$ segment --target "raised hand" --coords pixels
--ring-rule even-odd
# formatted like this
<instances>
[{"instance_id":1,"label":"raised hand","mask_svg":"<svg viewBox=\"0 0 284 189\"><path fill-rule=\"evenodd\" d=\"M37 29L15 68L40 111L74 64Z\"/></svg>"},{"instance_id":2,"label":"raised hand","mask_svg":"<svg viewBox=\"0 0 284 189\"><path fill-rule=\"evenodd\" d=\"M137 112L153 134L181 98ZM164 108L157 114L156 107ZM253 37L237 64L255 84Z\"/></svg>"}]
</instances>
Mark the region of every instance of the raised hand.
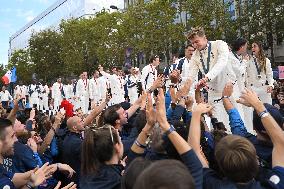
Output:
<instances>
[{"instance_id":1,"label":"raised hand","mask_svg":"<svg viewBox=\"0 0 284 189\"><path fill-rule=\"evenodd\" d=\"M267 89L267 93L272 93L273 89L273 87L272 86L268 86Z\"/></svg>"},{"instance_id":2,"label":"raised hand","mask_svg":"<svg viewBox=\"0 0 284 189\"><path fill-rule=\"evenodd\" d=\"M172 83L177 84L180 79L180 71L178 70L174 70L170 73L169 77Z\"/></svg>"},{"instance_id":3,"label":"raised hand","mask_svg":"<svg viewBox=\"0 0 284 189\"><path fill-rule=\"evenodd\" d=\"M169 125L167 121L166 114L165 102L165 98L164 93L162 88L161 90L160 88L159 93L157 97L156 105L157 119L158 122L160 127L161 127L163 131L167 131L169 127Z\"/></svg>"},{"instance_id":4,"label":"raised hand","mask_svg":"<svg viewBox=\"0 0 284 189\"><path fill-rule=\"evenodd\" d=\"M20 95L16 95L16 97L13 101L14 106L17 107L18 107L18 104L21 99Z\"/></svg>"},{"instance_id":5,"label":"raised hand","mask_svg":"<svg viewBox=\"0 0 284 189\"><path fill-rule=\"evenodd\" d=\"M247 89L245 89L242 93L241 97L240 95L240 100L237 101L237 102L250 107L251 106L255 108L255 107L261 103L261 102L258 97L256 93L254 91Z\"/></svg>"},{"instance_id":6,"label":"raised hand","mask_svg":"<svg viewBox=\"0 0 284 189\"><path fill-rule=\"evenodd\" d=\"M152 126L154 126L156 122L157 119L156 112L154 109L153 105L152 100L151 94L148 94L147 97L146 113L146 117L147 123L148 124Z\"/></svg>"},{"instance_id":7,"label":"raised hand","mask_svg":"<svg viewBox=\"0 0 284 189\"><path fill-rule=\"evenodd\" d=\"M68 178L71 178L75 172L68 164L57 163L59 164L57 164L58 166L59 171L67 172L68 174Z\"/></svg>"},{"instance_id":8,"label":"raised hand","mask_svg":"<svg viewBox=\"0 0 284 189\"><path fill-rule=\"evenodd\" d=\"M28 148L29 146L31 150L35 153L37 152L37 146L36 142L33 138L29 138L27 142Z\"/></svg>"},{"instance_id":9,"label":"raised hand","mask_svg":"<svg viewBox=\"0 0 284 189\"><path fill-rule=\"evenodd\" d=\"M59 127L64 117L64 116L60 111L58 112L57 113L55 117L55 121L53 125L53 126L56 131Z\"/></svg>"},{"instance_id":10,"label":"raised hand","mask_svg":"<svg viewBox=\"0 0 284 189\"><path fill-rule=\"evenodd\" d=\"M163 75L159 75L158 77L154 82L151 88L153 90L163 87L164 82L164 78Z\"/></svg>"},{"instance_id":11,"label":"raised hand","mask_svg":"<svg viewBox=\"0 0 284 189\"><path fill-rule=\"evenodd\" d=\"M76 189L77 187L77 185L73 182L69 183L69 184L62 188L61 189ZM61 183L60 180L54 189L60 189Z\"/></svg>"},{"instance_id":12,"label":"raised hand","mask_svg":"<svg viewBox=\"0 0 284 189\"><path fill-rule=\"evenodd\" d=\"M202 114L205 113L210 112L213 108L214 107L208 104L203 103L199 103L194 109L193 111L196 113Z\"/></svg>"},{"instance_id":13,"label":"raised hand","mask_svg":"<svg viewBox=\"0 0 284 189\"><path fill-rule=\"evenodd\" d=\"M32 174L31 174L30 178L30 182L32 185L32 187L34 187L38 186L43 183L46 179L50 178L54 172L54 170L51 165L50 167L48 164L50 163L46 163L40 168L36 168Z\"/></svg>"},{"instance_id":14,"label":"raised hand","mask_svg":"<svg viewBox=\"0 0 284 189\"><path fill-rule=\"evenodd\" d=\"M185 99L185 103L187 110L192 110L192 105L193 107L194 100L192 96L187 96L186 101Z\"/></svg>"},{"instance_id":15,"label":"raised hand","mask_svg":"<svg viewBox=\"0 0 284 189\"><path fill-rule=\"evenodd\" d=\"M226 96L230 97L232 95L233 91L233 84L230 82L228 82L225 86L222 93L222 96Z\"/></svg>"},{"instance_id":16,"label":"raised hand","mask_svg":"<svg viewBox=\"0 0 284 189\"><path fill-rule=\"evenodd\" d=\"M30 120L32 120L36 117L35 116L36 113L34 108L32 108L30 112Z\"/></svg>"}]
</instances>

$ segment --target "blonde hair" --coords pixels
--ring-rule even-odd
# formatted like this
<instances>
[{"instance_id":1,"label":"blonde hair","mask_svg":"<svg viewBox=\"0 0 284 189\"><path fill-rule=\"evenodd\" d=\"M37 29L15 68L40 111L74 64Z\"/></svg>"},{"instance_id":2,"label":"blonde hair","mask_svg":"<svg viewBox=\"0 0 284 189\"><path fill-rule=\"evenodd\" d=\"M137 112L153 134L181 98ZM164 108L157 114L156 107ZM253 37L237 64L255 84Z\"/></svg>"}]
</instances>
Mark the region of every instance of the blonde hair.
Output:
<instances>
[{"instance_id":1,"label":"blonde hair","mask_svg":"<svg viewBox=\"0 0 284 189\"><path fill-rule=\"evenodd\" d=\"M251 180L256 177L258 171L258 167L256 150L252 143L246 139L246 138L234 135L228 135L220 140L220 141L216 146L215 150L215 154L216 160L220 169L223 173L225 175L230 179L235 182L247 182Z\"/></svg>"},{"instance_id":2,"label":"blonde hair","mask_svg":"<svg viewBox=\"0 0 284 189\"><path fill-rule=\"evenodd\" d=\"M259 54L257 58L257 60L260 66L260 70L265 72L263 73L266 73L266 57L264 52L263 45L259 42L253 42L259 47L259 51L258 55Z\"/></svg>"},{"instance_id":3,"label":"blonde hair","mask_svg":"<svg viewBox=\"0 0 284 189\"><path fill-rule=\"evenodd\" d=\"M205 36L205 32L203 28L201 27L194 27L196 28L192 28L188 34L187 37L188 41L189 40L193 39L195 36L200 36L201 37Z\"/></svg>"}]
</instances>

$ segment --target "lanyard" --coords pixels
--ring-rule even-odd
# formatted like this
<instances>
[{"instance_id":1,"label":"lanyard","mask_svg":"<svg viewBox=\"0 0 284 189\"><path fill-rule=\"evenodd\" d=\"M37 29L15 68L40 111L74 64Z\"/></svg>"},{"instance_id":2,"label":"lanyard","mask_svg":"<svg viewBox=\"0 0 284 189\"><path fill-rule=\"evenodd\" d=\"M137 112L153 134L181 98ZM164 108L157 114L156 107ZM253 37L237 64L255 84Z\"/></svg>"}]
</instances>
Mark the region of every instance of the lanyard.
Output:
<instances>
[{"instance_id":1,"label":"lanyard","mask_svg":"<svg viewBox=\"0 0 284 189\"><path fill-rule=\"evenodd\" d=\"M239 57L234 51L233 54L240 62L242 65L242 61Z\"/></svg>"},{"instance_id":2,"label":"lanyard","mask_svg":"<svg viewBox=\"0 0 284 189\"><path fill-rule=\"evenodd\" d=\"M156 74L156 69L154 68L152 64L150 65L151 67L151 72L153 75L153 80L156 80L156 76L155 72Z\"/></svg>"},{"instance_id":3,"label":"lanyard","mask_svg":"<svg viewBox=\"0 0 284 189\"><path fill-rule=\"evenodd\" d=\"M261 73L260 67L258 65L256 58L254 56L254 61L257 71L259 77L260 75L260 71Z\"/></svg>"},{"instance_id":4,"label":"lanyard","mask_svg":"<svg viewBox=\"0 0 284 189\"><path fill-rule=\"evenodd\" d=\"M121 90L123 88L122 81L121 82L121 77L119 76L118 78L121 86Z\"/></svg>"},{"instance_id":5,"label":"lanyard","mask_svg":"<svg viewBox=\"0 0 284 189\"><path fill-rule=\"evenodd\" d=\"M84 86L86 91L87 87L87 79L85 80L83 80Z\"/></svg>"},{"instance_id":6,"label":"lanyard","mask_svg":"<svg viewBox=\"0 0 284 189\"><path fill-rule=\"evenodd\" d=\"M206 75L209 71L209 65L210 61L211 47L211 43L209 42L208 52L207 63L207 67L205 67L205 65L201 51L200 53L200 60L202 64L203 69Z\"/></svg>"}]
</instances>

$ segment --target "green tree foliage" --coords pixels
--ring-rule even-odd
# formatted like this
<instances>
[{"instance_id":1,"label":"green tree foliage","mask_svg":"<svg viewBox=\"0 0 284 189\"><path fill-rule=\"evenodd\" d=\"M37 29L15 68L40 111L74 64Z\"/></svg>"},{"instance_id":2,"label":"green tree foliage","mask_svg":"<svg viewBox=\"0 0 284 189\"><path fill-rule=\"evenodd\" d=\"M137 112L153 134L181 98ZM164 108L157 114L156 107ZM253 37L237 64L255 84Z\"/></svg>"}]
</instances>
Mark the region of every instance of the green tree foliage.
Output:
<instances>
[{"instance_id":1,"label":"green tree foliage","mask_svg":"<svg viewBox=\"0 0 284 189\"><path fill-rule=\"evenodd\" d=\"M259 36L271 50L273 56L273 41L283 41L283 4L281 0L222 0L154 0L144 3L144 0L140 0L134 5L129 7L123 12L119 11L111 13L109 10L103 10L95 15L86 18L63 20L57 30L48 29L33 34L30 40L30 45L28 50L24 51L15 51L9 64L10 67L16 65L18 71L19 77L25 81L30 81L32 73L37 73L39 79L43 79L47 81L55 80L59 76L77 76L83 71L93 72L101 63L104 67L118 66L122 66L125 61L126 49L131 49L131 53L130 57L134 66L138 66L142 63L146 63L150 55L155 54L160 54L164 63L169 63L172 52L177 52L186 42L186 33L192 27L201 26L205 28L207 36L210 40L222 39L230 43L231 41L240 36L245 37L252 40L252 37ZM231 13L229 7L234 4L237 11L235 16Z\"/></svg>"},{"instance_id":2,"label":"green tree foliage","mask_svg":"<svg viewBox=\"0 0 284 189\"><path fill-rule=\"evenodd\" d=\"M18 50L13 53L9 61L7 68L8 70L12 68L14 65L17 69L17 80L20 81L20 80L27 84L31 82L32 78L32 74L34 73L34 64L31 63L29 54L28 50Z\"/></svg>"},{"instance_id":3,"label":"green tree foliage","mask_svg":"<svg viewBox=\"0 0 284 189\"><path fill-rule=\"evenodd\" d=\"M185 4L185 9L189 14L188 25L193 26L191 27L201 26L205 29L207 37L211 40L222 39L227 40L225 41L231 42L232 38L231 37L235 37L237 33L235 26L235 22L230 14L229 9L230 1L210 0L187 0Z\"/></svg>"},{"instance_id":4,"label":"green tree foliage","mask_svg":"<svg viewBox=\"0 0 284 189\"><path fill-rule=\"evenodd\" d=\"M270 49L272 63L274 63L274 45L283 41L284 31L284 23L283 19L284 13L284 7L283 0L247 0L243 1L237 0L238 16L238 28L240 28L240 34L248 39L252 42L255 40L262 42L266 48L266 49Z\"/></svg>"},{"instance_id":5,"label":"green tree foliage","mask_svg":"<svg viewBox=\"0 0 284 189\"><path fill-rule=\"evenodd\" d=\"M61 43L61 35L57 32L53 30L49 29L36 33L34 33L30 39L29 44L30 44L29 49L31 61L34 65L34 70L38 77L37 79L42 79L46 81L49 81L54 80L59 76L63 75L66 73L63 66L63 62L61 61L60 56L62 52Z\"/></svg>"}]
</instances>

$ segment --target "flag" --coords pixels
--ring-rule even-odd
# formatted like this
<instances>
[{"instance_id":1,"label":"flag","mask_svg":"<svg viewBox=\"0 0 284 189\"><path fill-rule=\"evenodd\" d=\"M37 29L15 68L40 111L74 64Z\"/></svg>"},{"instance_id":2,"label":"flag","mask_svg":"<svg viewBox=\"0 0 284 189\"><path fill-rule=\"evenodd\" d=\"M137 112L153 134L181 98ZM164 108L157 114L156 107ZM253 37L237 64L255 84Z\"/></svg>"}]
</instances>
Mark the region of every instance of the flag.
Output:
<instances>
[{"instance_id":1,"label":"flag","mask_svg":"<svg viewBox=\"0 0 284 189\"><path fill-rule=\"evenodd\" d=\"M2 82L6 85L10 83L11 82L15 82L17 81L16 68L14 65L11 70L8 70L4 76L2 78Z\"/></svg>"},{"instance_id":2,"label":"flag","mask_svg":"<svg viewBox=\"0 0 284 189\"><path fill-rule=\"evenodd\" d=\"M6 85L10 83L11 81L11 79L12 73L9 69L4 76L2 78L2 82Z\"/></svg>"},{"instance_id":3,"label":"flag","mask_svg":"<svg viewBox=\"0 0 284 189\"><path fill-rule=\"evenodd\" d=\"M15 82L14 83L17 81L16 68L14 65L13 68L11 70L12 75L11 76L11 82Z\"/></svg>"}]
</instances>

